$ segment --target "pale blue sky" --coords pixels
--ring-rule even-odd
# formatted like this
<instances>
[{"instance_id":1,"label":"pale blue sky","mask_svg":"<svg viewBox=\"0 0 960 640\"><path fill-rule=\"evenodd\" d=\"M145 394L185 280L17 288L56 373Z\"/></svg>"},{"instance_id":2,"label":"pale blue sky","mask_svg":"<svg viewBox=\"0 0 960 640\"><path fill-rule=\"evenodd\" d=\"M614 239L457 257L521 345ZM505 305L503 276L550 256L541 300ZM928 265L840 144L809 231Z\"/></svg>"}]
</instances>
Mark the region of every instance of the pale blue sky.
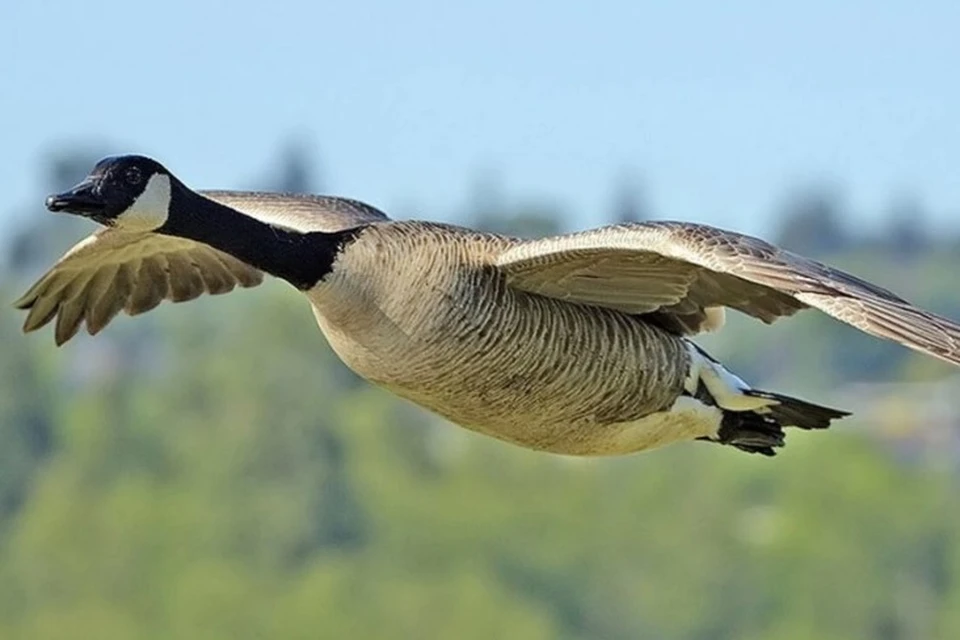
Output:
<instances>
[{"instance_id":1,"label":"pale blue sky","mask_svg":"<svg viewBox=\"0 0 960 640\"><path fill-rule=\"evenodd\" d=\"M578 227L590 226L609 207L615 178L628 166L642 176L657 214L762 231L765 217L791 184L827 177L839 179L855 212L877 211L899 193L914 192L941 221L960 209L960 2L807 1L803 2L522 2L499 0L471 3L404 1L351 2L259 1L1 0L0 22L0 212L43 200L39 161L59 144L104 141L111 152L135 151L155 156L195 188L240 188L274 162L280 142L296 131L318 146L328 190L373 202L399 215L444 218L463 206L476 171L495 167L510 197L561 201Z\"/></svg>"}]
</instances>

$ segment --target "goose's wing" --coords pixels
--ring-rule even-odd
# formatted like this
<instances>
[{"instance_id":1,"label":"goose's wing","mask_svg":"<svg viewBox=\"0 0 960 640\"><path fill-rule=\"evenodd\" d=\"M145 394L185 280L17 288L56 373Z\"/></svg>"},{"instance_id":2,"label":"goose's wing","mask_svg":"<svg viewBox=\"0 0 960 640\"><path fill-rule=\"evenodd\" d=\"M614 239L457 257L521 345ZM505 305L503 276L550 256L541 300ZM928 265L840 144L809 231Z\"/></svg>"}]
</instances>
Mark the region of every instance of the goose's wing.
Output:
<instances>
[{"instance_id":1,"label":"goose's wing","mask_svg":"<svg viewBox=\"0 0 960 640\"><path fill-rule=\"evenodd\" d=\"M84 320L91 335L99 332L122 309L132 316L152 309L165 299L177 302L191 300L205 293L217 294L229 292L237 286L252 287L262 283L263 274L258 270L226 254L201 243L179 238L150 233L131 233L109 228L100 230L75 245L14 304L19 308L29 310L23 328L26 333L38 329L55 319L55 341L59 346L74 336ZM269 224L305 232L318 231L331 232L389 219L381 211L357 201L330 197L232 191L203 191L202 195Z\"/></svg>"},{"instance_id":2,"label":"goose's wing","mask_svg":"<svg viewBox=\"0 0 960 640\"><path fill-rule=\"evenodd\" d=\"M204 293L219 294L229 292L237 286L252 287L262 283L262 272L228 255L201 243L153 233L132 233L104 228L82 240L69 250L14 303L17 308L29 310L22 330L30 333L55 319L55 342L59 346L74 336L84 321L90 334L97 334L121 309L133 316L153 309L164 299L176 302L191 300Z\"/></svg>"},{"instance_id":3,"label":"goose's wing","mask_svg":"<svg viewBox=\"0 0 960 640\"><path fill-rule=\"evenodd\" d=\"M891 292L849 274L779 248L756 238L704 225L675 222L654 222L606 227L590 231L521 242L499 255L496 264L514 288L573 302L613 308L633 314L644 314L674 331L688 334L716 328L722 321L721 309L731 307L769 323L808 307L816 308L869 334L903 344L915 350L960 365L960 327L952 321L916 307Z\"/></svg>"}]
</instances>

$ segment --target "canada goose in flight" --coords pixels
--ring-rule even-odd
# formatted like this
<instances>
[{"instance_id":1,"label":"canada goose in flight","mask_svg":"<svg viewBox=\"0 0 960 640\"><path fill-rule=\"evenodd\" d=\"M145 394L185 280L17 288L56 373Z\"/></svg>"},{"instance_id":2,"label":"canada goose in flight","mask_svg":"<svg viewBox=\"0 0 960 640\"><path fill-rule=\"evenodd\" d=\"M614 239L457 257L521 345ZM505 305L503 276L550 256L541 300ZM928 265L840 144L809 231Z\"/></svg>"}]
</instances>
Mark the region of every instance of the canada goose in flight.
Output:
<instances>
[{"instance_id":1,"label":"canada goose in flight","mask_svg":"<svg viewBox=\"0 0 960 640\"><path fill-rule=\"evenodd\" d=\"M156 161L138 155L103 159L80 185L46 200L47 209L89 217L106 226L73 247L15 303L28 312L23 330L33 331L55 319L56 344L68 341L84 321L91 335L99 332L121 309L132 315L147 311L164 299L178 301L260 284L264 272L286 280L307 296L322 331L340 358L359 375L464 427L532 449L575 455L627 454L682 440L707 440L770 456L784 442L783 426L820 430L847 413L750 387L689 340L688 336L721 327L726 306L768 322L811 306L865 332L960 365L960 325L916 307L887 290L755 238L699 224L656 222L617 225L536 240L525 240L424 221L393 221L378 210L358 202L337 198L222 191L194 192Z\"/></svg>"}]
</instances>

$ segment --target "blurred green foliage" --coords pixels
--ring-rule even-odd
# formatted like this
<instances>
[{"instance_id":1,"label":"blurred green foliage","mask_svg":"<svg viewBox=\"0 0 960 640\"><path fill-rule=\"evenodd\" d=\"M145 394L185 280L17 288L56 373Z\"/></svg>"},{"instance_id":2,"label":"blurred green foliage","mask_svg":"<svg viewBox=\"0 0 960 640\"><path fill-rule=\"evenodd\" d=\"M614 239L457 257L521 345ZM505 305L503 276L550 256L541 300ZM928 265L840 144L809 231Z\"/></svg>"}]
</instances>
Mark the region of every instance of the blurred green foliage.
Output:
<instances>
[{"instance_id":1,"label":"blurred green foliage","mask_svg":"<svg viewBox=\"0 0 960 640\"><path fill-rule=\"evenodd\" d=\"M8 310L0 315L0 638L460 638L903 639L960 637L960 498L951 466L904 460L854 418L827 433L790 433L787 448L772 461L714 445L693 442L623 459L580 460L529 452L460 430L357 380L329 351L304 299L280 283L160 309L140 318L119 317L103 334L55 350L48 330L26 338L19 334L20 315ZM770 327L733 318L729 330L701 341L748 378L785 391L814 393L827 402L842 381L932 380L949 370L810 314ZM945 244L895 260L880 239L829 249L831 260L955 317L960 311L953 281L957 255ZM0 290L0 299L11 301L39 266L53 259L66 239L45 217L37 227L26 227ZM519 231L561 228L561 222L539 209L526 207ZM491 225L507 225L511 211L483 212ZM636 219L634 211L613 213L611 219Z\"/></svg>"}]
</instances>

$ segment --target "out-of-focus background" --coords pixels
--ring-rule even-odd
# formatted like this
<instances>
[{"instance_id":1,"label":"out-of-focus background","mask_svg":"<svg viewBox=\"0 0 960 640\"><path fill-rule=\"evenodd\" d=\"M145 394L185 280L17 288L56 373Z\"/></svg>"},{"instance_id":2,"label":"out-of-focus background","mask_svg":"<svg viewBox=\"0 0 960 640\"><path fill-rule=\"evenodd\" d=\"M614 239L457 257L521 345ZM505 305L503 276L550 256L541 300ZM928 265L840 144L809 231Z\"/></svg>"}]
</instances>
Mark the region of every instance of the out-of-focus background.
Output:
<instances>
[{"instance_id":1,"label":"out-of-focus background","mask_svg":"<svg viewBox=\"0 0 960 640\"><path fill-rule=\"evenodd\" d=\"M356 379L330 352L303 298L281 283L159 309L136 319L120 317L94 340L84 335L57 351L49 329L24 338L13 309L0 310L0 638L451 638L912 639L960 637L960 376L947 366L866 337L812 312L769 328L741 317L701 343L750 381L858 412L827 433L790 433L787 448L773 461L698 442L622 459L579 460L529 452L459 430ZM131 151L154 155L195 188L251 188L332 193L367 200L396 216L441 219L529 236L648 217L696 220L754 233L866 277L936 311L960 319L960 82L960 5L954 2L741 3L553 2L255 2L8 0L0 8L0 300L11 301L91 225L42 210L44 195L79 180L101 155Z\"/></svg>"}]
</instances>

